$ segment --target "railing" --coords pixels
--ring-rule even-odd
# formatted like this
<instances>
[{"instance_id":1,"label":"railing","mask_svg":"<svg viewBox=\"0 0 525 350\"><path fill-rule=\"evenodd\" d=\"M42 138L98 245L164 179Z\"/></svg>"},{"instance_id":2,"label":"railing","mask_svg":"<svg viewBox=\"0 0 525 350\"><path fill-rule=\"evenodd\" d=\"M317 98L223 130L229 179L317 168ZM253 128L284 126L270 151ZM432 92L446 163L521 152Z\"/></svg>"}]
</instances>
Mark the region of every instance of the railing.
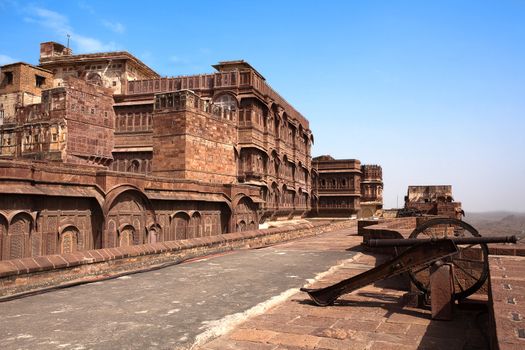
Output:
<instances>
[{"instance_id":1,"label":"railing","mask_svg":"<svg viewBox=\"0 0 525 350\"><path fill-rule=\"evenodd\" d=\"M382 196L372 196L368 195L368 196L361 197L361 202L372 202L370 201L378 202L382 202L383 200Z\"/></svg>"},{"instance_id":2,"label":"railing","mask_svg":"<svg viewBox=\"0 0 525 350\"><path fill-rule=\"evenodd\" d=\"M238 88L251 86L262 95L269 97L282 107L294 118L301 122L304 126L309 127L308 121L261 78L251 71L234 71L230 72L219 72L212 74L206 74L190 76L169 77L155 79L128 81L126 94L130 95L156 93L171 92L184 89L195 90L206 90L220 88Z\"/></svg>"}]
</instances>

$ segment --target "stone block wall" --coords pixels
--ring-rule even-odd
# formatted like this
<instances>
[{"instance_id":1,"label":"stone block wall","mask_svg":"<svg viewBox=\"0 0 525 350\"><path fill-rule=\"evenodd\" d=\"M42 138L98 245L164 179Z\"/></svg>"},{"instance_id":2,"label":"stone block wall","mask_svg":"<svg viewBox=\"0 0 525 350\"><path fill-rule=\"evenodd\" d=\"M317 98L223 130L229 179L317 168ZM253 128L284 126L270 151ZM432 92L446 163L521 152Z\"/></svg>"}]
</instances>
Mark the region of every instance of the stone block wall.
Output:
<instances>
[{"instance_id":1,"label":"stone block wall","mask_svg":"<svg viewBox=\"0 0 525 350\"><path fill-rule=\"evenodd\" d=\"M227 119L221 119L206 110L206 106L199 97L187 91L165 94L157 98L166 98L171 101L169 105L161 105L159 101L156 106L153 121L153 159L152 173L157 175L178 178L221 183L235 183L237 173L237 166L234 146L237 140L237 133L235 124Z\"/></svg>"},{"instance_id":2,"label":"stone block wall","mask_svg":"<svg viewBox=\"0 0 525 350\"><path fill-rule=\"evenodd\" d=\"M115 116L113 108L113 100L111 91L91 84L87 84L83 81L76 79L70 78L65 81L67 85L66 92L66 111L67 145L65 157L65 162L78 163L108 164L112 157L112 152L114 145L114 128Z\"/></svg>"},{"instance_id":3,"label":"stone block wall","mask_svg":"<svg viewBox=\"0 0 525 350\"><path fill-rule=\"evenodd\" d=\"M16 63L8 65L2 66L0 78L0 94L19 92L25 92L34 95L40 95L43 89L47 89L53 87L53 75L50 71L24 63Z\"/></svg>"},{"instance_id":4,"label":"stone block wall","mask_svg":"<svg viewBox=\"0 0 525 350\"><path fill-rule=\"evenodd\" d=\"M490 274L489 281L489 314L491 349L506 350L522 349L525 343L525 281L523 277L525 273L525 244L518 244L516 245L505 245L491 246L491 254L499 254L490 256L489 261Z\"/></svg>"}]
</instances>

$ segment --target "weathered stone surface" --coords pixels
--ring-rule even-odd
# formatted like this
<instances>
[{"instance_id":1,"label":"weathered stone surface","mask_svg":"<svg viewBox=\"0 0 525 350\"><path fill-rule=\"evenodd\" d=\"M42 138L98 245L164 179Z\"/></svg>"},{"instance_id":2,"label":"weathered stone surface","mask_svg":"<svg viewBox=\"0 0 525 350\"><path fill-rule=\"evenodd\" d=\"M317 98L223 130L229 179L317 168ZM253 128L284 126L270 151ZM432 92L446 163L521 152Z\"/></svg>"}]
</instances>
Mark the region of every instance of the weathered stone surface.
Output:
<instances>
[{"instance_id":1,"label":"weathered stone surface","mask_svg":"<svg viewBox=\"0 0 525 350\"><path fill-rule=\"evenodd\" d=\"M449 264L444 264L440 265L434 264L431 268L430 282L431 298L432 319L437 320L443 320L447 321L452 319L453 315L453 301L454 286L452 278L453 278L453 267Z\"/></svg>"}]
</instances>

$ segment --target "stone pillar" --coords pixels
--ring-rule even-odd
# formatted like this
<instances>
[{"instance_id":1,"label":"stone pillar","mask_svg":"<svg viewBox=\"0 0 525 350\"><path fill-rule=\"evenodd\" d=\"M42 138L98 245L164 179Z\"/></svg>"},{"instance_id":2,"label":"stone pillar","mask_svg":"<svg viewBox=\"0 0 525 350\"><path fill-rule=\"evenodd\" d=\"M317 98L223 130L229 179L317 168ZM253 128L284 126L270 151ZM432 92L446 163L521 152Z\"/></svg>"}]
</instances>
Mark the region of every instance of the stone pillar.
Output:
<instances>
[{"instance_id":1,"label":"stone pillar","mask_svg":"<svg viewBox=\"0 0 525 350\"><path fill-rule=\"evenodd\" d=\"M452 265L438 261L431 266L430 271L430 288L432 319L437 320L452 320L454 287L453 280L453 270Z\"/></svg>"}]
</instances>

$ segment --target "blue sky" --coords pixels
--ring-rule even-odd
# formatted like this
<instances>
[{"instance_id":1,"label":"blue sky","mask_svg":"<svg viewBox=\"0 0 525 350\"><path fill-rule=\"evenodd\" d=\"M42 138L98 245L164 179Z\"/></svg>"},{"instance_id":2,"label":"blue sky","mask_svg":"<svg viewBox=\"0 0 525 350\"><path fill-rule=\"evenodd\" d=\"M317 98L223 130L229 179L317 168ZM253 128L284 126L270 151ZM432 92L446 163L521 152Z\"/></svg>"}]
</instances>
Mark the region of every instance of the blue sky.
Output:
<instances>
[{"instance_id":1,"label":"blue sky","mask_svg":"<svg viewBox=\"0 0 525 350\"><path fill-rule=\"evenodd\" d=\"M71 46L75 53L115 50L128 50L164 76L212 72L211 64L228 59L245 59L260 71L274 88L308 118L315 137L313 155L330 154L337 158L358 158L364 163L382 164L385 184L385 207L401 206L408 184L452 184L455 197L467 211L508 210L525 212L525 1L393 1L204 1L44 1L24 2L0 0L0 17L3 29L0 33L0 64L16 61L38 62L39 42L48 41L66 42L66 33L71 34Z\"/></svg>"}]
</instances>

